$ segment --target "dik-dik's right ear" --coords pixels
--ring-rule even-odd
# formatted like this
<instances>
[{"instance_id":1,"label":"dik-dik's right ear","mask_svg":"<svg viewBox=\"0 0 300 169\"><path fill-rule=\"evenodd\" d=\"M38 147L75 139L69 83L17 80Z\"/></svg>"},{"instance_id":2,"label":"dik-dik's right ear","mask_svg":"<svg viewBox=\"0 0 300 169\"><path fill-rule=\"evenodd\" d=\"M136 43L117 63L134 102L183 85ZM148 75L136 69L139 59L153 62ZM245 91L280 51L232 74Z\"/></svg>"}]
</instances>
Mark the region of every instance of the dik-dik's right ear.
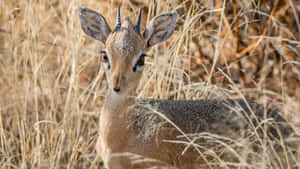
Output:
<instances>
[{"instance_id":1,"label":"dik-dik's right ear","mask_svg":"<svg viewBox=\"0 0 300 169\"><path fill-rule=\"evenodd\" d=\"M81 6L78 10L81 26L84 32L89 36L104 43L105 43L106 40L111 31L111 30L104 17L100 14L88 8L82 7Z\"/></svg>"},{"instance_id":2,"label":"dik-dik's right ear","mask_svg":"<svg viewBox=\"0 0 300 169\"><path fill-rule=\"evenodd\" d=\"M147 48L149 48L156 44L157 44L166 40L170 37L173 32L176 25L177 15L176 11L172 12L170 12L164 13L152 19L149 25L145 31L143 36L146 41L147 45Z\"/></svg>"}]
</instances>

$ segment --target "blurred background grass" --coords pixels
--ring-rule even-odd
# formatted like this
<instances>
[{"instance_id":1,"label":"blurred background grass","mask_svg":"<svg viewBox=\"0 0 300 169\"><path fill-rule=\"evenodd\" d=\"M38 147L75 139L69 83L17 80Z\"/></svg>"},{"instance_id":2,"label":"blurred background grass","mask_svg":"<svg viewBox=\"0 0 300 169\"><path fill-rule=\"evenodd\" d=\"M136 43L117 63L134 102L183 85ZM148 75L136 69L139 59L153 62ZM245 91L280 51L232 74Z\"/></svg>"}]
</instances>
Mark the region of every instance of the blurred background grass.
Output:
<instances>
[{"instance_id":1,"label":"blurred background grass","mask_svg":"<svg viewBox=\"0 0 300 169\"><path fill-rule=\"evenodd\" d=\"M121 17L130 16L134 23L140 6L144 6L142 28L143 30L151 18L162 12L176 10L179 15L176 31L168 41L149 51L145 71L138 90L138 97L145 98L180 99L235 98L241 95L265 105L277 107L285 118L299 131L300 125L300 23L299 25L300 1L294 0L271 0L267 1L231 0L154 0L150 1L126 0L89 1L69 0L62 1L56 0L45 1L39 0L1 0L0 5L0 150L0 168L97 168L99 163L94 147L97 136L99 114L107 89L103 68L98 57L103 44L90 39L81 31L77 12L78 6L85 6L93 9L104 15L111 27L115 26L116 8L121 3Z\"/></svg>"}]
</instances>

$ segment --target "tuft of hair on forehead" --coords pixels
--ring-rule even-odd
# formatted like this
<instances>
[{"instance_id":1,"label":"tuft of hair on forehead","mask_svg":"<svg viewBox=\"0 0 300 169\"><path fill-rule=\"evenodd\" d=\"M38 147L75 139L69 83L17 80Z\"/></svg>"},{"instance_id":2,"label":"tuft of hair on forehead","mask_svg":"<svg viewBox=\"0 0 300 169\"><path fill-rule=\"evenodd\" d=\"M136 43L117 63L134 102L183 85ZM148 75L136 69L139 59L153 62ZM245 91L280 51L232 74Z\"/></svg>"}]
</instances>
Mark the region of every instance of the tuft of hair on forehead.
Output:
<instances>
[{"instance_id":1,"label":"tuft of hair on forehead","mask_svg":"<svg viewBox=\"0 0 300 169\"><path fill-rule=\"evenodd\" d=\"M123 21L121 27L125 28L130 29L132 28L133 30L134 26L130 18L130 17L127 16Z\"/></svg>"},{"instance_id":2,"label":"tuft of hair on forehead","mask_svg":"<svg viewBox=\"0 0 300 169\"><path fill-rule=\"evenodd\" d=\"M143 38L143 37L136 33L135 29L134 31L134 26L131 21L129 17L126 17L122 22L120 30L116 32L112 32L110 36L108 38L106 42L106 47L110 53L111 52L114 55L122 55L123 57L128 56L134 56L138 54L139 52L145 48L145 42Z\"/></svg>"}]
</instances>

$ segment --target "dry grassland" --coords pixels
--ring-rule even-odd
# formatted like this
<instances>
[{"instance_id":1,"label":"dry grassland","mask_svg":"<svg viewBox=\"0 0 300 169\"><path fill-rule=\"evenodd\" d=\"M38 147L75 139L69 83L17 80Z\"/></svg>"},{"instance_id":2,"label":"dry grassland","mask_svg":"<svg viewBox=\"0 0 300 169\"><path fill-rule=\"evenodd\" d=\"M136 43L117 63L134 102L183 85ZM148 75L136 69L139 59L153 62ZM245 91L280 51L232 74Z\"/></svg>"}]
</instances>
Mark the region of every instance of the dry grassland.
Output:
<instances>
[{"instance_id":1,"label":"dry grassland","mask_svg":"<svg viewBox=\"0 0 300 169\"><path fill-rule=\"evenodd\" d=\"M94 148L97 135L99 111L107 91L107 86L103 68L98 57L103 45L88 38L81 30L77 10L79 6L85 6L96 10L103 14L111 26L115 25L116 8L120 1L114 0L81 1L77 0L0 0L0 7L0 168L30 169L37 168L96 168L99 164ZM139 6L144 4L142 30L149 19L162 12L176 10L180 16L177 27L171 39L149 51L144 74L138 89L138 97L143 98L180 99L197 99L246 97L259 103L278 108L295 129L299 132L300 122L300 2L296 0L271 0L267 1L233 0L155 0L147 1L127 0L122 3L121 13L123 17L130 16L135 21ZM249 168L256 168L244 162L240 164Z\"/></svg>"}]
</instances>

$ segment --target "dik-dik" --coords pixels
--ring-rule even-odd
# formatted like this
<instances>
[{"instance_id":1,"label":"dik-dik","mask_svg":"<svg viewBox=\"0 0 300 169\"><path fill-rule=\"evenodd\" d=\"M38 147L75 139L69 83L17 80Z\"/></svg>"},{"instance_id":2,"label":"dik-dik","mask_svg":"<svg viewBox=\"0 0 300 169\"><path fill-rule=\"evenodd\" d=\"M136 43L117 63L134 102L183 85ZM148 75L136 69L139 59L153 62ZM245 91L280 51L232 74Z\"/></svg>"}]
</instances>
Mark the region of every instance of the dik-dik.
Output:
<instances>
[{"instance_id":1,"label":"dik-dik","mask_svg":"<svg viewBox=\"0 0 300 169\"><path fill-rule=\"evenodd\" d=\"M153 18L144 32L140 32L141 14L141 8L135 25L128 17L121 21L120 8L118 8L116 27L112 30L102 15L88 8L80 7L79 12L80 22L83 30L88 36L105 44L105 48L101 53L109 88L100 116L99 129L99 136L96 146L97 153L103 161L106 168L111 169L177 168L182 169L205 168L238 168L239 164L243 164L261 160L263 164L265 156L261 158L257 155L264 154L278 154L280 158L276 156L268 158L272 163L266 165L281 168L292 168L295 163L286 162L295 160L293 154L296 146L285 141L293 135L294 131L276 111L267 109L256 103L240 99L234 100L230 99L224 100L161 100L149 99L139 100L134 97L143 72L146 53L151 47L168 39L174 30L178 16L176 12L167 12ZM243 157L239 153L241 149L248 151L247 158ZM254 167L260 167L258 162Z\"/></svg>"}]
</instances>

